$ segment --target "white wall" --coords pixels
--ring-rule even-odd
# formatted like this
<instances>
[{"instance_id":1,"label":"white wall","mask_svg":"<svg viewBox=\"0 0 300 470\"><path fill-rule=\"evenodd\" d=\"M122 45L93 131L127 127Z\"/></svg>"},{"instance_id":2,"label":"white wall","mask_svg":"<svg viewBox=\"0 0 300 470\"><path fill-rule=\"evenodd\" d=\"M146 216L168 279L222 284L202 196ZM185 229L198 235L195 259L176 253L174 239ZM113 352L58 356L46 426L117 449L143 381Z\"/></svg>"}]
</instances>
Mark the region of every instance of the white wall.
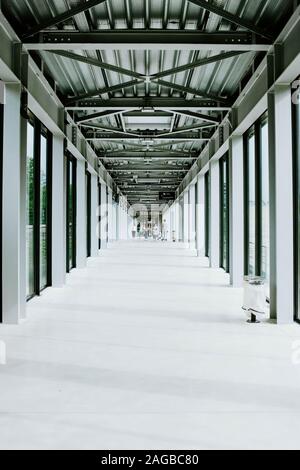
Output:
<instances>
[{"instance_id":1,"label":"white wall","mask_svg":"<svg viewBox=\"0 0 300 470\"><path fill-rule=\"evenodd\" d=\"M2 248L3 252L2 266L3 274L2 279L3 301L3 322L12 324L18 323L25 303L24 292L21 298L21 222L21 194L20 190L21 172L20 150L21 146L20 137L20 128L21 124L20 109L20 92L21 90L19 85L6 85L4 112L3 171L3 244ZM22 236L24 237L24 226Z\"/></svg>"}]
</instances>

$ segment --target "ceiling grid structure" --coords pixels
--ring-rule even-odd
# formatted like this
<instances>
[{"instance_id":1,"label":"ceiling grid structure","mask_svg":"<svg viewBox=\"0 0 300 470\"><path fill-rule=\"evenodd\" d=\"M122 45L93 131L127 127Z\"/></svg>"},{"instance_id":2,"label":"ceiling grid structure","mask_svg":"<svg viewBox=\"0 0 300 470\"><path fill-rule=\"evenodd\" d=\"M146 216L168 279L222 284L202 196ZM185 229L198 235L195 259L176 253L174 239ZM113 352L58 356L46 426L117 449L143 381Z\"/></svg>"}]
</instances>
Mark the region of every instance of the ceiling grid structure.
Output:
<instances>
[{"instance_id":1,"label":"ceiling grid structure","mask_svg":"<svg viewBox=\"0 0 300 470\"><path fill-rule=\"evenodd\" d=\"M2 0L1 8L31 54L43 61L44 68L56 84L60 97L105 166L131 204L138 202L156 203L169 201L161 199L161 193L174 193L232 105L240 90L242 81L257 60L265 54L292 11L294 0L44 0Z\"/></svg>"}]
</instances>

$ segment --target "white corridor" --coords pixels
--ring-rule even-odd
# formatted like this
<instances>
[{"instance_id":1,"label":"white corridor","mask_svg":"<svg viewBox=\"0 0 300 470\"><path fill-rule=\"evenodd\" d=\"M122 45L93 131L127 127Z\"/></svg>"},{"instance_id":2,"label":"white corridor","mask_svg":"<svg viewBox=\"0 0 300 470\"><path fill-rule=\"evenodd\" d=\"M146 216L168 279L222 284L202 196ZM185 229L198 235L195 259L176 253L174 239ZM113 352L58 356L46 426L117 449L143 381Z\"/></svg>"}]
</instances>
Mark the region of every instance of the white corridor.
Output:
<instances>
[{"instance_id":1,"label":"white corridor","mask_svg":"<svg viewBox=\"0 0 300 470\"><path fill-rule=\"evenodd\" d=\"M28 304L28 320L18 326L0 326L0 338L7 346L7 366L0 366L0 449L181 449L298 448L300 431L300 366L292 363L293 346L300 338L299 326L277 326L267 323L247 325L241 308L243 292L229 288L229 277L220 270L209 270L207 263L179 245L148 242L119 242L96 258L90 260L86 269L74 271L69 277L67 286L61 290L51 289Z\"/></svg>"}]
</instances>

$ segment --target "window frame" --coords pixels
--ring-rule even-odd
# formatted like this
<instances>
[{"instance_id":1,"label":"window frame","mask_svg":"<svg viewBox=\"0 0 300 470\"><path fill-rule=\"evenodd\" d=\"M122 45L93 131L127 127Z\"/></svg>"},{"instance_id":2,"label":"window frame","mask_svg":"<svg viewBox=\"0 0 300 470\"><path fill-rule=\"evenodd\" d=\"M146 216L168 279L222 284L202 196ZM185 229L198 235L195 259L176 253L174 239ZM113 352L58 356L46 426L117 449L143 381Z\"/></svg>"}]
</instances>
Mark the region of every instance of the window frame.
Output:
<instances>
[{"instance_id":1,"label":"window frame","mask_svg":"<svg viewBox=\"0 0 300 470\"><path fill-rule=\"evenodd\" d=\"M225 270L226 273L230 273L230 182L229 159L229 155L227 152L219 161L220 176L219 180L220 188L219 187L220 193L220 267ZM225 181L227 186L226 195L226 228L224 225L224 210L225 204L224 189ZM225 259L225 254L224 250L225 244L225 229L226 231L226 262ZM224 169L226 163L226 172Z\"/></svg>"},{"instance_id":2,"label":"window frame","mask_svg":"<svg viewBox=\"0 0 300 470\"><path fill-rule=\"evenodd\" d=\"M251 126L244 136L244 227L245 255L245 267L244 271L246 276L249 275L250 261L249 242L250 238L249 199L250 184L249 177L249 148L248 143L250 138L254 135L255 141L255 168L254 172L255 184L255 269L254 276L262 276L262 191L262 182L261 165L262 161L261 134L261 130L268 121L268 114L266 112Z\"/></svg>"},{"instance_id":3,"label":"window frame","mask_svg":"<svg viewBox=\"0 0 300 470\"><path fill-rule=\"evenodd\" d=\"M27 302L31 300L36 296L40 296L43 291L52 285L52 169L53 137L50 132L35 115L28 111L27 118L28 124L32 125L34 134L33 139L33 156L34 168L33 172L34 184L34 206L33 210L34 214L33 219L33 256L34 278L34 288L33 293L27 296ZM40 195L41 183L41 139L43 135L46 139L47 177L47 281L45 286L40 286L40 278L41 274L40 265L41 256L40 235L40 215L41 199Z\"/></svg>"},{"instance_id":4,"label":"window frame","mask_svg":"<svg viewBox=\"0 0 300 470\"><path fill-rule=\"evenodd\" d=\"M91 173L86 168L86 231L87 237L86 244L87 258L91 258L92 252L91 241L92 243L91 232L92 228L91 219L91 196Z\"/></svg>"},{"instance_id":5,"label":"window frame","mask_svg":"<svg viewBox=\"0 0 300 470\"><path fill-rule=\"evenodd\" d=\"M102 219L101 212L102 193L102 191L100 179L98 181L98 249L101 250L102 248L102 242L101 219Z\"/></svg>"},{"instance_id":6,"label":"window frame","mask_svg":"<svg viewBox=\"0 0 300 470\"><path fill-rule=\"evenodd\" d=\"M66 151L66 271L68 274L77 267L77 159L70 153ZM73 211L72 236L72 261L70 264L70 239L69 214L70 204L69 191L71 180L71 171L72 173L72 207Z\"/></svg>"},{"instance_id":7,"label":"window frame","mask_svg":"<svg viewBox=\"0 0 300 470\"><path fill-rule=\"evenodd\" d=\"M210 231L210 182L210 172L208 171L205 175L205 257L209 258L210 256L210 240L211 236Z\"/></svg>"}]
</instances>

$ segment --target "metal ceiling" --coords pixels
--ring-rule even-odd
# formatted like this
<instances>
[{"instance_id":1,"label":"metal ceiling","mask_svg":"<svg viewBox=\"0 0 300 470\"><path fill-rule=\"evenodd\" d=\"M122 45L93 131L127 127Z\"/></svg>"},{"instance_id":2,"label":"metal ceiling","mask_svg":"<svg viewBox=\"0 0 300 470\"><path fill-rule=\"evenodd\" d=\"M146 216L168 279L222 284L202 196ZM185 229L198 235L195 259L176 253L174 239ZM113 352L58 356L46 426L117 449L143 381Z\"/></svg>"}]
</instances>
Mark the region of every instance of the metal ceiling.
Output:
<instances>
[{"instance_id":1,"label":"metal ceiling","mask_svg":"<svg viewBox=\"0 0 300 470\"><path fill-rule=\"evenodd\" d=\"M192 0L39 0L2 0L1 5L3 11L36 58L38 54L43 62L45 70L54 80L67 108L73 113L82 131L92 143L103 163L131 203L157 201L161 192L175 191L214 131L216 126L233 102L234 96L239 92L243 78L251 68L258 53L263 55L293 10L293 0L218 0L214 1Z\"/></svg>"}]
</instances>

